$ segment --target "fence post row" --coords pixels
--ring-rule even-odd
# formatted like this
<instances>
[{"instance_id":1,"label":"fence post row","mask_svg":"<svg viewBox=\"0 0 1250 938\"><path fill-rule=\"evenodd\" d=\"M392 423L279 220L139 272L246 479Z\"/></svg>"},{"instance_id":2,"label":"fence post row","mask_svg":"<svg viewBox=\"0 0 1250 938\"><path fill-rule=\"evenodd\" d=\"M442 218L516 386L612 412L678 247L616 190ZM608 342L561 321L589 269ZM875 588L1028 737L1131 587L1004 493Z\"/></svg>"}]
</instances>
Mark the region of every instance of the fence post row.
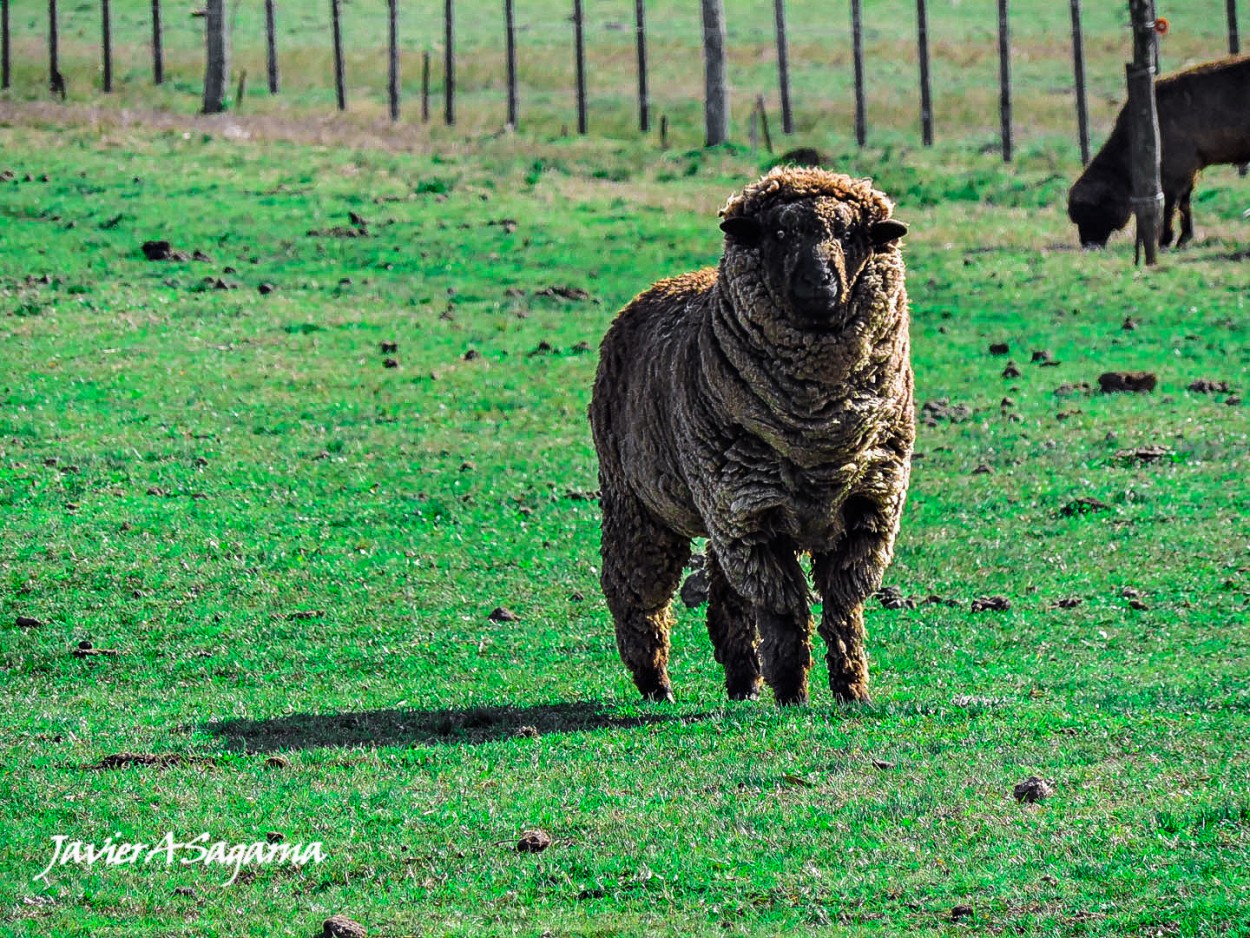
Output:
<instances>
[{"instance_id":1,"label":"fence post row","mask_svg":"<svg viewBox=\"0 0 1250 938\"><path fill-rule=\"evenodd\" d=\"M444 9L444 40L445 44L444 53L444 118L447 125L455 125L455 71L454 48L454 0L445 0Z\"/></svg>"},{"instance_id":2,"label":"fence post row","mask_svg":"<svg viewBox=\"0 0 1250 938\"><path fill-rule=\"evenodd\" d=\"M266 57L267 61L268 91L272 95L279 94L279 69L277 57L274 0L265 0Z\"/></svg>"},{"instance_id":3,"label":"fence post row","mask_svg":"<svg viewBox=\"0 0 1250 938\"><path fill-rule=\"evenodd\" d=\"M514 0L504 0L507 97L507 126L514 129L518 126L517 64L516 60L515 27Z\"/></svg>"},{"instance_id":4,"label":"fence post row","mask_svg":"<svg viewBox=\"0 0 1250 938\"><path fill-rule=\"evenodd\" d=\"M582 0L574 0L573 7L573 16L575 47L575 74L577 109L577 121L578 133L583 135L587 133L586 94L584 42L584 20Z\"/></svg>"},{"instance_id":5,"label":"fence post row","mask_svg":"<svg viewBox=\"0 0 1250 938\"><path fill-rule=\"evenodd\" d=\"M1080 0L1070 0L1074 65L1074 77L1079 141L1082 164L1089 164L1090 152L1085 66Z\"/></svg>"},{"instance_id":6,"label":"fence post row","mask_svg":"<svg viewBox=\"0 0 1250 938\"><path fill-rule=\"evenodd\" d=\"M397 122L399 118L400 85L397 10L397 0L387 0L388 12L388 106L390 119Z\"/></svg>"},{"instance_id":7,"label":"fence post row","mask_svg":"<svg viewBox=\"0 0 1250 938\"><path fill-rule=\"evenodd\" d=\"M341 0L331 0L332 39L333 49L333 64L337 109L341 111L346 111L346 103L341 30Z\"/></svg>"},{"instance_id":8,"label":"fence post row","mask_svg":"<svg viewBox=\"0 0 1250 938\"><path fill-rule=\"evenodd\" d=\"M153 81L155 85L161 85L164 80L162 34L160 0L151 0L152 22L152 36L151 40L153 61Z\"/></svg>"},{"instance_id":9,"label":"fence post row","mask_svg":"<svg viewBox=\"0 0 1250 938\"><path fill-rule=\"evenodd\" d=\"M780 99L783 134L793 134L793 123L791 110L787 36L784 0L774 0L774 5L780 89Z\"/></svg>"},{"instance_id":10,"label":"fence post row","mask_svg":"<svg viewBox=\"0 0 1250 938\"><path fill-rule=\"evenodd\" d=\"M650 106L648 88L645 0L635 0L636 42L638 77L639 122L641 132L645 134L649 131L650 123Z\"/></svg>"},{"instance_id":11,"label":"fence post row","mask_svg":"<svg viewBox=\"0 0 1250 938\"><path fill-rule=\"evenodd\" d=\"M930 76L928 29L926 0L917 0L917 18L920 79L922 138L923 146L933 146L933 129Z\"/></svg>"},{"instance_id":12,"label":"fence post row","mask_svg":"<svg viewBox=\"0 0 1250 938\"><path fill-rule=\"evenodd\" d=\"M1000 112L1002 155L1004 162L1011 162L1013 158L1013 135L1011 105L1010 42L1009 19L1009 0L998 0L1000 76Z\"/></svg>"},{"instance_id":13,"label":"fence post row","mask_svg":"<svg viewBox=\"0 0 1250 938\"><path fill-rule=\"evenodd\" d=\"M728 136L729 104L725 68L726 27L722 0L701 0L705 70L705 140L707 147L724 143Z\"/></svg>"}]
</instances>

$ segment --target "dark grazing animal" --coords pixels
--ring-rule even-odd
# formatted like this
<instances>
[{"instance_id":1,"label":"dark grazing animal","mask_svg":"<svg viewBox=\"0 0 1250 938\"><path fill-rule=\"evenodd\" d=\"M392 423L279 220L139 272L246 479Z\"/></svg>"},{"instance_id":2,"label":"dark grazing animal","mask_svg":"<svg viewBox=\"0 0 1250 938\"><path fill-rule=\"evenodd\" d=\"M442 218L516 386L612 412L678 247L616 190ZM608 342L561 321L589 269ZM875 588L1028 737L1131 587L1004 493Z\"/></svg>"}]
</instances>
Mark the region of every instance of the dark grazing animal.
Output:
<instances>
[{"instance_id":1,"label":"dark grazing animal","mask_svg":"<svg viewBox=\"0 0 1250 938\"><path fill-rule=\"evenodd\" d=\"M869 699L862 604L878 587L893 550L909 478L915 423L904 266L897 242L908 229L890 217L893 205L869 182L814 168L781 167L731 198L721 213L725 244L719 267L658 282L621 311L604 338L589 412L600 468L603 519L601 583L615 623L619 651L641 693L649 699L673 699L668 674L670 604L694 537L708 537L709 632L731 699L754 699L765 679L781 705L805 702L811 657L811 609L800 553L809 553L823 610L819 631L826 644L830 687L840 701Z\"/></svg>"},{"instance_id":2,"label":"dark grazing animal","mask_svg":"<svg viewBox=\"0 0 1250 938\"><path fill-rule=\"evenodd\" d=\"M1168 246L1173 241L1173 212L1179 207L1181 229L1177 247L1185 245L1193 236L1191 197L1198 172L1207 166L1219 164L1243 164L1250 160L1250 55L1230 57L1199 65L1161 78L1155 83L1161 146L1161 180L1165 201L1161 245ZM1103 247L1112 233L1125 226L1131 215L1131 176L1129 119L1126 106L1120 111L1110 136L1069 191L1068 215L1077 226L1081 244L1086 247Z\"/></svg>"}]
</instances>

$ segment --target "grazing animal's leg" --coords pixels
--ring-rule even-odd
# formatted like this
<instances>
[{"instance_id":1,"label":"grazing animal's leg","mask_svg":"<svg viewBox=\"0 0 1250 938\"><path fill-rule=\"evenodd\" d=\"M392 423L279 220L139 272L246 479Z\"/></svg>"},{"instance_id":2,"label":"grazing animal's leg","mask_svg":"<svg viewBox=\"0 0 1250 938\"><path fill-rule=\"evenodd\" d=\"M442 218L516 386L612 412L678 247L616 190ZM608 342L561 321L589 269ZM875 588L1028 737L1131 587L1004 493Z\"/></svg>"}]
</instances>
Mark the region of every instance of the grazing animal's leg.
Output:
<instances>
[{"instance_id":1,"label":"grazing animal's leg","mask_svg":"<svg viewBox=\"0 0 1250 938\"><path fill-rule=\"evenodd\" d=\"M615 622L618 650L640 692L649 700L673 700L667 669L670 643L669 634L673 620L670 608L670 600L680 581L681 573L690 553L689 539L672 531L657 521L635 497L626 493L614 493L604 488L602 498L603 531L601 584Z\"/></svg>"},{"instance_id":2,"label":"grazing animal's leg","mask_svg":"<svg viewBox=\"0 0 1250 938\"><path fill-rule=\"evenodd\" d=\"M714 553L709 550L707 559L709 594L707 625L716 660L724 666L728 697L734 700L757 700L761 682L761 664L758 650L759 638L756 627L755 612L748 602L731 587Z\"/></svg>"},{"instance_id":3,"label":"grazing animal's leg","mask_svg":"<svg viewBox=\"0 0 1250 938\"><path fill-rule=\"evenodd\" d=\"M1193 188L1192 183L1183 193L1179 201L1179 210L1181 225L1180 237L1177 243L1177 248L1182 247L1192 240L1194 232L1193 227L1191 200Z\"/></svg>"},{"instance_id":4,"label":"grazing animal's leg","mask_svg":"<svg viewBox=\"0 0 1250 938\"><path fill-rule=\"evenodd\" d=\"M843 508L847 534L835 550L814 556L814 579L824 605L819 633L826 644L830 687L837 700L868 702L869 698L867 656L864 641L863 603L879 586L890 557L900 509L888 513L873 501L863 496L852 496Z\"/></svg>"},{"instance_id":5,"label":"grazing animal's leg","mask_svg":"<svg viewBox=\"0 0 1250 938\"><path fill-rule=\"evenodd\" d=\"M811 637L812 625L806 579L792 546L785 544L731 542L714 547L732 588L753 607L760 638L759 654L764 679L772 689L778 705L802 704L808 701L807 675L811 665Z\"/></svg>"},{"instance_id":6,"label":"grazing animal's leg","mask_svg":"<svg viewBox=\"0 0 1250 938\"><path fill-rule=\"evenodd\" d=\"M1159 241L1160 246L1167 247L1171 245L1174 236L1173 217L1176 201L1171 190L1165 190L1162 223Z\"/></svg>"}]
</instances>

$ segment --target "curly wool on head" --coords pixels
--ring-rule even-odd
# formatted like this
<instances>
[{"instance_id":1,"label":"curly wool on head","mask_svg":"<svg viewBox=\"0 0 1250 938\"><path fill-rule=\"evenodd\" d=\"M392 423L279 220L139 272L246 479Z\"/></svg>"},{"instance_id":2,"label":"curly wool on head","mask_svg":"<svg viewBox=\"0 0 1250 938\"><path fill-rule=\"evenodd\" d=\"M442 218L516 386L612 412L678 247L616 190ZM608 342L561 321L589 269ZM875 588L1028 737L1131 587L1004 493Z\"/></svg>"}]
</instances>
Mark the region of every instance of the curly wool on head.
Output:
<instances>
[{"instance_id":1,"label":"curly wool on head","mask_svg":"<svg viewBox=\"0 0 1250 938\"><path fill-rule=\"evenodd\" d=\"M894 206L887 196L874 188L871 178L855 178L814 167L776 166L757 181L730 196L719 213L720 218L725 218L756 214L771 204L792 202L822 197L834 198L844 202L853 202L873 209L874 218L888 218L892 214Z\"/></svg>"}]
</instances>

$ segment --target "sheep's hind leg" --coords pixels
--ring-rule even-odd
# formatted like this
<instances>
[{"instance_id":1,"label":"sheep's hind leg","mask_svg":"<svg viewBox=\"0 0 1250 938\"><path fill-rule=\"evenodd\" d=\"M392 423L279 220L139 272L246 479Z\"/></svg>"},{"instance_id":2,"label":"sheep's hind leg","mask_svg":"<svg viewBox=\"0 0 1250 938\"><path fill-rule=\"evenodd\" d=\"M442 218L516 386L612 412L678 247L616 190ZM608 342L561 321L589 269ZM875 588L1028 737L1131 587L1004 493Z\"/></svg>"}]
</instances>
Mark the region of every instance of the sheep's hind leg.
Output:
<instances>
[{"instance_id":1,"label":"sheep's hind leg","mask_svg":"<svg viewBox=\"0 0 1250 938\"><path fill-rule=\"evenodd\" d=\"M673 617L670 610L670 600L680 581L681 573L690 553L690 540L672 531L657 521L637 499L630 495L612 495L605 489L602 501L603 519L601 584L615 623L618 651L643 696L648 700L671 701L673 696L667 670Z\"/></svg>"},{"instance_id":2,"label":"sheep's hind leg","mask_svg":"<svg viewBox=\"0 0 1250 938\"><path fill-rule=\"evenodd\" d=\"M717 661L724 666L727 693L731 700L753 700L758 698L761 682L761 665L758 651L759 637L756 629L754 609L729 585L714 552L708 551L709 598L707 616L707 625Z\"/></svg>"}]
</instances>

